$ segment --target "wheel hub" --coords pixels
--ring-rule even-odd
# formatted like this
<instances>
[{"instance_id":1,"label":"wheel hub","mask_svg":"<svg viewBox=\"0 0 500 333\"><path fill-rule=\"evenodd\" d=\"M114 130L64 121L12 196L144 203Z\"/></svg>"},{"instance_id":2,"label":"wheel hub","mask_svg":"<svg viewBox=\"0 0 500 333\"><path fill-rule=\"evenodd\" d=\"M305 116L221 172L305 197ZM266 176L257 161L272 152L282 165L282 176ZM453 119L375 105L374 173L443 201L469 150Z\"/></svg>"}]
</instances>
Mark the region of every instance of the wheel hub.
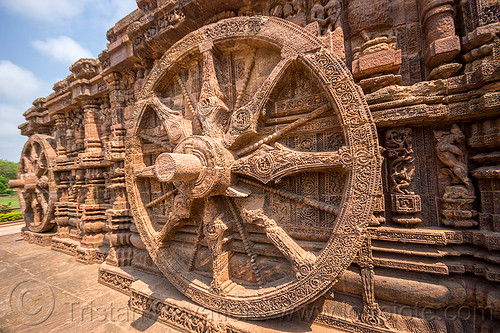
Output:
<instances>
[{"instance_id":1,"label":"wheel hub","mask_svg":"<svg viewBox=\"0 0 500 333\"><path fill-rule=\"evenodd\" d=\"M188 198L201 198L224 194L226 190L231 184L231 172L230 168L234 160L233 155L225 148L219 140L206 136L191 136L182 140L175 148L172 153L163 153L158 156L155 162L155 174L158 179L163 182L173 182L175 187Z\"/></svg>"}]
</instances>

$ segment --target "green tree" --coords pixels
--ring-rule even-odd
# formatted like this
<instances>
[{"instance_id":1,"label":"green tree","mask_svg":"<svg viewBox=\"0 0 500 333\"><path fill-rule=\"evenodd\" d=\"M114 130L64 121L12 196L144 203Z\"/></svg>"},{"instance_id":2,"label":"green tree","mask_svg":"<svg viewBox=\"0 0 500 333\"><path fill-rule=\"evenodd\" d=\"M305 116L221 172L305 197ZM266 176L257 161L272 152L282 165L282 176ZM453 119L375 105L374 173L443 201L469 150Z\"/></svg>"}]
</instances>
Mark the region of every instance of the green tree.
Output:
<instances>
[{"instance_id":1,"label":"green tree","mask_svg":"<svg viewBox=\"0 0 500 333\"><path fill-rule=\"evenodd\" d=\"M7 180L16 179L17 177L18 163L14 162L11 162L6 160L0 159L0 176L4 176Z\"/></svg>"},{"instance_id":2,"label":"green tree","mask_svg":"<svg viewBox=\"0 0 500 333\"><path fill-rule=\"evenodd\" d=\"M10 192L8 188L8 181L4 176L0 175L0 194L7 194L7 190L8 191Z\"/></svg>"}]
</instances>

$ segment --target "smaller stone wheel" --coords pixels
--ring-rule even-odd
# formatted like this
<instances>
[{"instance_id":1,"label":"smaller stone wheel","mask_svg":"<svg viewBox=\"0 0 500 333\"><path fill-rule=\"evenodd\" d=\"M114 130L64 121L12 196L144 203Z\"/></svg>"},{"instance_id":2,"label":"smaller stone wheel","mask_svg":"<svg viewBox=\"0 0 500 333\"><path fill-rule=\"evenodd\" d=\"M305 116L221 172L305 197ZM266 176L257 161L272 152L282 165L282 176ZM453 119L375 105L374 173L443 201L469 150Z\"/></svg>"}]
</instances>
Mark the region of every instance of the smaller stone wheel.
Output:
<instances>
[{"instance_id":1,"label":"smaller stone wheel","mask_svg":"<svg viewBox=\"0 0 500 333\"><path fill-rule=\"evenodd\" d=\"M18 193L20 206L26 226L33 232L44 232L53 228L55 224L53 216L54 204L57 199L57 188L55 182L53 170L53 162L57 156L54 147L55 143L53 137L46 135L36 134L31 136L24 146L19 164L18 179L9 182L9 187L21 189Z\"/></svg>"}]
</instances>

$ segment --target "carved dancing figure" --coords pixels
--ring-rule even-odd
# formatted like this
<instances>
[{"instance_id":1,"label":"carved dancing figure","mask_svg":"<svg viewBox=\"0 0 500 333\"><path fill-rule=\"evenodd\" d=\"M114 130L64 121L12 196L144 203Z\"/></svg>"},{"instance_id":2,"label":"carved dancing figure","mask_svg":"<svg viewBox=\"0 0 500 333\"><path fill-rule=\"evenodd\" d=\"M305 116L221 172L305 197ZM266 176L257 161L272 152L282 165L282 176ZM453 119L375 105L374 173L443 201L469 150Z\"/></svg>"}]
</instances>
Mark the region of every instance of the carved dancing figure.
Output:
<instances>
[{"instance_id":1,"label":"carved dancing figure","mask_svg":"<svg viewBox=\"0 0 500 333\"><path fill-rule=\"evenodd\" d=\"M390 161L392 190L393 192L403 194L414 194L409 189L415 169L412 164L414 161L413 151L411 137L411 128L394 128L386 133L386 139L387 153L389 158L394 159ZM403 165L408 165L408 168Z\"/></svg>"},{"instance_id":2,"label":"carved dancing figure","mask_svg":"<svg viewBox=\"0 0 500 333\"><path fill-rule=\"evenodd\" d=\"M413 168L409 171L405 166L399 173L396 169L392 175L392 181L394 186L393 190L395 193L408 194L414 194L409 192L408 188L410 187L412 179L415 169Z\"/></svg>"},{"instance_id":3,"label":"carved dancing figure","mask_svg":"<svg viewBox=\"0 0 500 333\"><path fill-rule=\"evenodd\" d=\"M458 180L465 185L468 197L474 197L474 190L472 182L468 176L467 167L465 163L465 157L463 151L458 147L464 140L464 134L456 124L454 124L449 132L443 131L434 131L434 135L437 141L436 148L437 157L443 164L449 168L448 171L444 171L453 178Z\"/></svg>"}]
</instances>

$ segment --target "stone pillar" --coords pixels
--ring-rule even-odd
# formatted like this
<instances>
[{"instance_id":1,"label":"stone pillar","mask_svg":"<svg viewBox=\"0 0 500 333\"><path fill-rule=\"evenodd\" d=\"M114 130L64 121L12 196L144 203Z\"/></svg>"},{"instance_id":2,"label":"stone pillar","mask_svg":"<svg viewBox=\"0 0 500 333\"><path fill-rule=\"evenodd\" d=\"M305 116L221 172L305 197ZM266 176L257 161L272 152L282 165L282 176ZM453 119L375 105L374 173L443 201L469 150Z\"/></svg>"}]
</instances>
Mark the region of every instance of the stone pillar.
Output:
<instances>
[{"instance_id":1,"label":"stone pillar","mask_svg":"<svg viewBox=\"0 0 500 333\"><path fill-rule=\"evenodd\" d=\"M472 135L469 139L469 145L480 153L470 159L481 166L472 171L472 176L477 180L480 200L480 205L478 214L479 226L480 229L489 231L500 232L500 207L499 203L500 193L500 164L498 157L500 150L500 117L481 120L476 122L471 125L471 131Z\"/></svg>"},{"instance_id":2,"label":"stone pillar","mask_svg":"<svg viewBox=\"0 0 500 333\"><path fill-rule=\"evenodd\" d=\"M75 147L74 156L77 157L80 153L84 153L84 142L85 135L83 121L84 123L83 114L83 110L79 109L75 111L80 114L79 117L80 120L78 124L74 127L73 131Z\"/></svg>"},{"instance_id":3,"label":"stone pillar","mask_svg":"<svg viewBox=\"0 0 500 333\"><path fill-rule=\"evenodd\" d=\"M63 160L66 158L66 118L64 114L55 114L54 117L56 124L56 137L57 151L58 159Z\"/></svg>"},{"instance_id":4,"label":"stone pillar","mask_svg":"<svg viewBox=\"0 0 500 333\"><path fill-rule=\"evenodd\" d=\"M368 93L389 85L401 83L401 78L400 71L402 60L401 50L396 48L396 37L394 32L393 1L387 0L351 0L347 2L347 14L351 36L350 41L350 52L352 55L352 72L354 77L359 83L365 92Z\"/></svg>"},{"instance_id":5,"label":"stone pillar","mask_svg":"<svg viewBox=\"0 0 500 333\"><path fill-rule=\"evenodd\" d=\"M81 232L81 242L76 251L77 260L88 263L102 262L106 256L109 249L104 243L105 234L108 230L106 220L107 222L106 210L110 207L105 203L104 196L104 184L105 182L102 168L89 168L85 170L85 181L86 195L84 204L80 205L81 213L81 220L79 224L79 228Z\"/></svg>"},{"instance_id":6,"label":"stone pillar","mask_svg":"<svg viewBox=\"0 0 500 333\"><path fill-rule=\"evenodd\" d=\"M424 34L425 46L424 57L427 68L430 72L429 77L434 78L448 77L461 68L460 64L450 65L445 64L450 61L458 55L461 49L459 37L455 33L455 24L454 20L455 10L453 0L418 0L421 24ZM442 68L433 72L432 70L438 67ZM443 68L454 67L445 71Z\"/></svg>"},{"instance_id":7,"label":"stone pillar","mask_svg":"<svg viewBox=\"0 0 500 333\"><path fill-rule=\"evenodd\" d=\"M97 100L89 100L84 102L83 108L84 116L84 142L85 152L82 159L83 162L87 162L94 161L99 158L102 153L102 145L98 130L97 124L97 120L100 107Z\"/></svg>"},{"instance_id":8,"label":"stone pillar","mask_svg":"<svg viewBox=\"0 0 500 333\"><path fill-rule=\"evenodd\" d=\"M371 326L375 326L387 328L386 321L375 298L375 276L373 259L371 247L371 240L368 236L364 241L356 261L360 269L360 273L362 285L363 311L361 314L361 321Z\"/></svg>"},{"instance_id":9,"label":"stone pillar","mask_svg":"<svg viewBox=\"0 0 500 333\"><path fill-rule=\"evenodd\" d=\"M108 174L109 181L107 187L110 192L110 202L111 208L106 211L107 221L109 231L106 236L109 242L110 250L105 263L115 266L123 266L130 265L133 253L130 241L130 226L132 222L126 194L124 168L125 150L124 141L126 130L124 117L126 105L125 94L125 90L121 81L121 74L116 72L111 72L105 79L109 85L110 93L111 119L111 133L109 137L109 150L108 154L111 164Z\"/></svg>"}]
</instances>

